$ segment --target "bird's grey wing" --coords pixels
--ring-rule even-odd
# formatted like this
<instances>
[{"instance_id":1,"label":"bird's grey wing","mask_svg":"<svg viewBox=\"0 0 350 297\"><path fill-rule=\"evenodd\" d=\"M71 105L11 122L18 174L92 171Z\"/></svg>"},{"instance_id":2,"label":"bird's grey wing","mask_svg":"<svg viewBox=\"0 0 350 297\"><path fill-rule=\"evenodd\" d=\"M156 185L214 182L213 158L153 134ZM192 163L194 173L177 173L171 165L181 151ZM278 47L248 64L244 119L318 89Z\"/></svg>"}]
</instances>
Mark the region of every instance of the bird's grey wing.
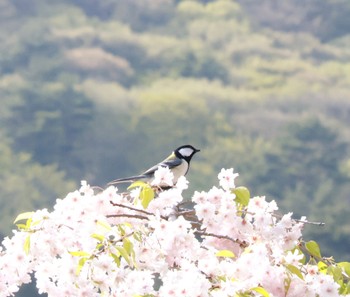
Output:
<instances>
[{"instance_id":1,"label":"bird's grey wing","mask_svg":"<svg viewBox=\"0 0 350 297\"><path fill-rule=\"evenodd\" d=\"M170 157L168 158L154 166L145 171L142 175L150 175L154 173L158 168L159 167L167 167L170 169L175 168L173 167L179 166L182 162L182 160L178 158L174 157Z\"/></svg>"},{"instance_id":2,"label":"bird's grey wing","mask_svg":"<svg viewBox=\"0 0 350 297\"><path fill-rule=\"evenodd\" d=\"M140 175L117 179L112 181L107 184L110 185L127 182L133 182L139 180L146 180L152 177L154 173L160 166L163 167L167 167L170 169L180 165L182 162L182 160L178 158L173 154L170 155L170 156L161 162L154 166L150 168Z\"/></svg>"}]
</instances>

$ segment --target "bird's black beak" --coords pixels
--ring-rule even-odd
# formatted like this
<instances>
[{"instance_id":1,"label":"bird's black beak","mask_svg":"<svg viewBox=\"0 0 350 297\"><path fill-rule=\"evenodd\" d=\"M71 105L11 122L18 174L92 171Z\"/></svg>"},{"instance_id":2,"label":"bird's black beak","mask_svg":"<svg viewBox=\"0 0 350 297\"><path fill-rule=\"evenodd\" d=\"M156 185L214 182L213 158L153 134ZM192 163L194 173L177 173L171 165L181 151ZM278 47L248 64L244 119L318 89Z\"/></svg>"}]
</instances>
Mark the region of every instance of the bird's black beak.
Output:
<instances>
[{"instance_id":1,"label":"bird's black beak","mask_svg":"<svg viewBox=\"0 0 350 297\"><path fill-rule=\"evenodd\" d=\"M200 149L195 149L196 154L198 152L200 152Z\"/></svg>"}]
</instances>

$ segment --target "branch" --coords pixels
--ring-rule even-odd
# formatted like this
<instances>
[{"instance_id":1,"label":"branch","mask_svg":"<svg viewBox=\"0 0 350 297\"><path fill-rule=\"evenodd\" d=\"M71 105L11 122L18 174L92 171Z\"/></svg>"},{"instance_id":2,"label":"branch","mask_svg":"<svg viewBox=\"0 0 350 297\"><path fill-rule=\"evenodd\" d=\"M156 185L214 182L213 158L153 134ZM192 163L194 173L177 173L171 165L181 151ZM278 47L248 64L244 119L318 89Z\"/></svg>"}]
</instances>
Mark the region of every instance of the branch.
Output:
<instances>
[{"instance_id":1,"label":"branch","mask_svg":"<svg viewBox=\"0 0 350 297\"><path fill-rule=\"evenodd\" d=\"M114 215L107 215L106 217L110 218L121 217L126 217L130 218L143 219L148 220L150 219L146 216L138 215L134 214L136 215L126 214L116 214Z\"/></svg>"},{"instance_id":2,"label":"branch","mask_svg":"<svg viewBox=\"0 0 350 297\"><path fill-rule=\"evenodd\" d=\"M248 243L244 241L236 240L228 236L224 235L218 235L213 233L209 233L202 231L201 231L198 230L193 233L203 236L217 237L216 238L229 240L240 245L240 247L244 248L248 246Z\"/></svg>"},{"instance_id":3,"label":"branch","mask_svg":"<svg viewBox=\"0 0 350 297\"><path fill-rule=\"evenodd\" d=\"M315 222L304 220L292 218L293 221L300 223L313 225L320 226L325 226L325 223L323 222ZM273 216L280 219L283 217L282 215L274 213Z\"/></svg>"},{"instance_id":4,"label":"branch","mask_svg":"<svg viewBox=\"0 0 350 297\"><path fill-rule=\"evenodd\" d=\"M138 208L133 208L135 207L128 206L110 201L110 203L114 206L115 206L128 209L134 211L139 212L145 214L149 216L155 216L155 214ZM162 216L160 216L162 219L166 220L169 218ZM141 215L140 217L142 217Z\"/></svg>"},{"instance_id":5,"label":"branch","mask_svg":"<svg viewBox=\"0 0 350 297\"><path fill-rule=\"evenodd\" d=\"M185 216L191 216L189 215L195 216L195 210L189 210L183 211L179 210L178 213L179 217L180 215Z\"/></svg>"},{"instance_id":6,"label":"branch","mask_svg":"<svg viewBox=\"0 0 350 297\"><path fill-rule=\"evenodd\" d=\"M143 213L149 215L154 215L154 214L141 209L135 208L130 206L122 205L124 204L115 203L111 201L110 202L113 206L117 206L123 208L127 208L127 209Z\"/></svg>"},{"instance_id":7,"label":"branch","mask_svg":"<svg viewBox=\"0 0 350 297\"><path fill-rule=\"evenodd\" d=\"M300 223L314 225L319 226L323 226L326 224L323 222L315 222L304 220L292 218L290 218L294 221ZM282 219L283 215L275 213L271 213L272 216L279 219ZM245 214L255 215L255 213L244 210L240 211Z\"/></svg>"}]
</instances>

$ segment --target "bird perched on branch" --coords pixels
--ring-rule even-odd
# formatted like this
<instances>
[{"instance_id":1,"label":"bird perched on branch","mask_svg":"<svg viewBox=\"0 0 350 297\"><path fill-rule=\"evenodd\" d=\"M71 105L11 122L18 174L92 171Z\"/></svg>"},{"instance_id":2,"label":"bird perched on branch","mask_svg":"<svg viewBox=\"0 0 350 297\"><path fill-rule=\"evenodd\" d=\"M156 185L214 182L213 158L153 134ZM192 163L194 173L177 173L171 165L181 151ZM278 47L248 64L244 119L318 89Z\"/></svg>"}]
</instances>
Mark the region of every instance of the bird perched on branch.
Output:
<instances>
[{"instance_id":1,"label":"bird perched on branch","mask_svg":"<svg viewBox=\"0 0 350 297\"><path fill-rule=\"evenodd\" d=\"M122 178L111 181L108 185L112 185L120 183L132 182L141 180L145 182L150 183L154 180L154 174L159 167L168 167L171 172L172 172L174 176L173 181L174 186L180 176L185 176L188 171L190 166L190 162L194 154L195 154L201 150L197 149L190 145L184 145L179 147L170 154L166 159L150 168L143 173L142 174L125 178Z\"/></svg>"}]
</instances>

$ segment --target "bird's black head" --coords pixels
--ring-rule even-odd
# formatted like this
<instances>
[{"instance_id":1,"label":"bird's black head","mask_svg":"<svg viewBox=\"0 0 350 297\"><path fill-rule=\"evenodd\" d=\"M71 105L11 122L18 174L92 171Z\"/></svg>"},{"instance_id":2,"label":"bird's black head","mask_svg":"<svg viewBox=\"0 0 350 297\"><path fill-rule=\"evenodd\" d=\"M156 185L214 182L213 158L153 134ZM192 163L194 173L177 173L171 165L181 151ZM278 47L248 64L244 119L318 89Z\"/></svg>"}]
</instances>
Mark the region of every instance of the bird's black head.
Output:
<instances>
[{"instance_id":1,"label":"bird's black head","mask_svg":"<svg viewBox=\"0 0 350 297\"><path fill-rule=\"evenodd\" d=\"M183 145L176 149L174 152L177 157L181 159L184 159L189 163L194 154L200 151L201 150L197 149L190 145Z\"/></svg>"}]
</instances>

